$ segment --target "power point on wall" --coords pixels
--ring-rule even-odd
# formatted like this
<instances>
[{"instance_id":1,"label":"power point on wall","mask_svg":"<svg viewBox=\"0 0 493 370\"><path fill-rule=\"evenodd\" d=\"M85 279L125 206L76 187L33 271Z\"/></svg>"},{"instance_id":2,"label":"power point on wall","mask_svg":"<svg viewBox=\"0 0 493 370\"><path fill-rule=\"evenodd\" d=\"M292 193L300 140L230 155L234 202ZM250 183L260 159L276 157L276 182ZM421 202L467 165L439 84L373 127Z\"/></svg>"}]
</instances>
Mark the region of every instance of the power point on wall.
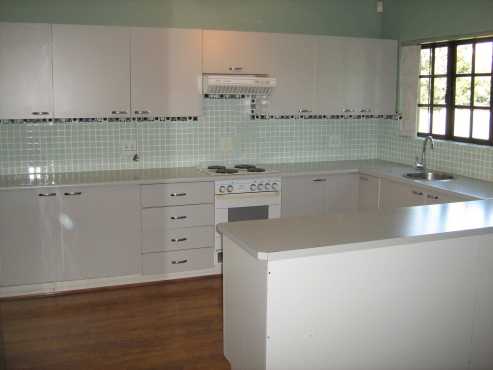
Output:
<instances>
[{"instance_id":1,"label":"power point on wall","mask_svg":"<svg viewBox=\"0 0 493 370\"><path fill-rule=\"evenodd\" d=\"M378 0L377 3L377 13L383 13L384 11L384 1L382 0Z\"/></svg>"}]
</instances>

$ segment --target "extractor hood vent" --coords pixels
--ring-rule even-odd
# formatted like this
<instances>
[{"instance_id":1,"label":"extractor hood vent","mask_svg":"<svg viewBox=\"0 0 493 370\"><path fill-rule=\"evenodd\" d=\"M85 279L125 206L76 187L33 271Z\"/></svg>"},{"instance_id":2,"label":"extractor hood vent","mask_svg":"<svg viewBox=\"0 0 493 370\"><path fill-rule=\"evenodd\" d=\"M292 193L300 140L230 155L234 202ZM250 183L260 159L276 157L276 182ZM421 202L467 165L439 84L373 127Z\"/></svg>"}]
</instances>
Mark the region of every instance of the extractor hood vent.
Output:
<instances>
[{"instance_id":1,"label":"extractor hood vent","mask_svg":"<svg viewBox=\"0 0 493 370\"><path fill-rule=\"evenodd\" d=\"M216 75L203 75L203 93L207 95L234 95L257 96L267 97L271 95L273 89L276 85L276 78L253 76Z\"/></svg>"}]
</instances>

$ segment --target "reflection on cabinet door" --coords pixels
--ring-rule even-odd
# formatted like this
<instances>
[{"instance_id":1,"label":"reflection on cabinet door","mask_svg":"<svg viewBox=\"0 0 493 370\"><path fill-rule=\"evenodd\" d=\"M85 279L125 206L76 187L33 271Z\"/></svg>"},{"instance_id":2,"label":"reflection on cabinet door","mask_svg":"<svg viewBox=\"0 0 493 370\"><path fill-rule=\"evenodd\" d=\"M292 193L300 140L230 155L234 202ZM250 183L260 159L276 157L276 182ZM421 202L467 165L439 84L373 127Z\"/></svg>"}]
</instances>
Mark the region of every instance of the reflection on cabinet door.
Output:
<instances>
[{"instance_id":1,"label":"reflection on cabinet door","mask_svg":"<svg viewBox=\"0 0 493 370\"><path fill-rule=\"evenodd\" d=\"M64 25L53 25L53 69L55 117L116 117L125 116L130 113L130 54L129 29L124 27Z\"/></svg>"},{"instance_id":2,"label":"reflection on cabinet door","mask_svg":"<svg viewBox=\"0 0 493 370\"><path fill-rule=\"evenodd\" d=\"M316 72L317 40L316 36L307 35L273 34L272 57L272 74L277 80L277 85L270 99L270 105L267 110L274 114L287 114L310 113L315 110L316 92L315 76Z\"/></svg>"},{"instance_id":3,"label":"reflection on cabinet door","mask_svg":"<svg viewBox=\"0 0 493 370\"><path fill-rule=\"evenodd\" d=\"M58 278L58 267L60 260L60 239L58 223L58 199L56 191L52 189L44 189L39 191L35 190L12 190L0 191L0 286L24 285L49 282L55 282Z\"/></svg>"},{"instance_id":4,"label":"reflection on cabinet door","mask_svg":"<svg viewBox=\"0 0 493 370\"><path fill-rule=\"evenodd\" d=\"M425 204L425 191L421 189L417 188L401 183L381 179L381 205L383 209L390 209L394 208L416 206Z\"/></svg>"},{"instance_id":5,"label":"reflection on cabinet door","mask_svg":"<svg viewBox=\"0 0 493 370\"><path fill-rule=\"evenodd\" d=\"M202 73L202 31L190 29L142 28L131 28L131 63L132 95L132 114L137 117L148 116L171 116L175 117L200 115L202 111L201 81Z\"/></svg>"},{"instance_id":6,"label":"reflection on cabinet door","mask_svg":"<svg viewBox=\"0 0 493 370\"><path fill-rule=\"evenodd\" d=\"M271 74L271 60L272 34L267 33L249 32L226 31L212 30L205 30L203 34L203 51L204 55L203 64L203 73L236 74Z\"/></svg>"},{"instance_id":7,"label":"reflection on cabinet door","mask_svg":"<svg viewBox=\"0 0 493 370\"><path fill-rule=\"evenodd\" d=\"M52 117L52 103L53 99L52 82L51 26L47 24L9 23L0 23L0 85L3 92L0 101L0 119L24 119L47 118Z\"/></svg>"},{"instance_id":8,"label":"reflection on cabinet door","mask_svg":"<svg viewBox=\"0 0 493 370\"><path fill-rule=\"evenodd\" d=\"M61 211L63 266L63 280L72 280L136 274L140 272L140 265L139 258L141 249L139 244L140 226L139 192L137 186L111 186L66 188L61 189L61 196L62 200Z\"/></svg>"}]
</instances>

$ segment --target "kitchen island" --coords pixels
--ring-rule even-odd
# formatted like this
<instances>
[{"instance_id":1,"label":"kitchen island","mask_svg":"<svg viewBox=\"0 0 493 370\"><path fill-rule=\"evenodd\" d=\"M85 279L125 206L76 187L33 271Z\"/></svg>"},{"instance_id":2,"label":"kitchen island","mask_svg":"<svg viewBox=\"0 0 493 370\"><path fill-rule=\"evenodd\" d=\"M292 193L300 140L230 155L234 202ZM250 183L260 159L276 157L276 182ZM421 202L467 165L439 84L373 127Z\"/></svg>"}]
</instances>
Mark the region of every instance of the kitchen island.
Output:
<instances>
[{"instance_id":1,"label":"kitchen island","mask_svg":"<svg viewBox=\"0 0 493 370\"><path fill-rule=\"evenodd\" d=\"M224 352L234 369L267 369L272 370L325 369L492 369L493 363L493 200L477 201L373 211L339 213L330 215L232 223L219 225L218 230L223 236L224 266Z\"/></svg>"}]
</instances>

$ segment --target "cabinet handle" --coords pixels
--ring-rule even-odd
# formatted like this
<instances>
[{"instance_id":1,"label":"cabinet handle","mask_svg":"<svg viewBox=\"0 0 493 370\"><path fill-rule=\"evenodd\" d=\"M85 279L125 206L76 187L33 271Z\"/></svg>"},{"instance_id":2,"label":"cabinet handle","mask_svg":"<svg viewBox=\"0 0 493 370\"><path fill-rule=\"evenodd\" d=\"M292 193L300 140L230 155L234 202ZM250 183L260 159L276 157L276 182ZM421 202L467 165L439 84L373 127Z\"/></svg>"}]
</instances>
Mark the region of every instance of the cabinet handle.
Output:
<instances>
[{"instance_id":1,"label":"cabinet handle","mask_svg":"<svg viewBox=\"0 0 493 370\"><path fill-rule=\"evenodd\" d=\"M115 115L122 115L127 114L127 111L123 111L113 110L111 113Z\"/></svg>"},{"instance_id":2,"label":"cabinet handle","mask_svg":"<svg viewBox=\"0 0 493 370\"><path fill-rule=\"evenodd\" d=\"M184 242L188 240L187 238L174 238L170 240L175 243Z\"/></svg>"},{"instance_id":3,"label":"cabinet handle","mask_svg":"<svg viewBox=\"0 0 493 370\"><path fill-rule=\"evenodd\" d=\"M343 110L343 113L354 113L355 111L356 110L352 109L347 108Z\"/></svg>"},{"instance_id":4,"label":"cabinet handle","mask_svg":"<svg viewBox=\"0 0 493 370\"><path fill-rule=\"evenodd\" d=\"M171 218L170 216L171 220L180 220L187 219L187 216L171 216Z\"/></svg>"},{"instance_id":5,"label":"cabinet handle","mask_svg":"<svg viewBox=\"0 0 493 370\"><path fill-rule=\"evenodd\" d=\"M41 193L37 195L40 197L52 197L56 196L56 193Z\"/></svg>"},{"instance_id":6,"label":"cabinet handle","mask_svg":"<svg viewBox=\"0 0 493 370\"><path fill-rule=\"evenodd\" d=\"M422 196L425 194L422 192L413 190L412 193L415 195Z\"/></svg>"},{"instance_id":7,"label":"cabinet handle","mask_svg":"<svg viewBox=\"0 0 493 370\"><path fill-rule=\"evenodd\" d=\"M243 69L243 67L229 67L229 70L232 71L242 71Z\"/></svg>"},{"instance_id":8,"label":"cabinet handle","mask_svg":"<svg viewBox=\"0 0 493 370\"><path fill-rule=\"evenodd\" d=\"M363 181L367 182L370 180L366 177L364 177L360 176L360 180Z\"/></svg>"},{"instance_id":9,"label":"cabinet handle","mask_svg":"<svg viewBox=\"0 0 493 370\"><path fill-rule=\"evenodd\" d=\"M312 111L308 109L300 108L299 111L299 113L311 113Z\"/></svg>"},{"instance_id":10,"label":"cabinet handle","mask_svg":"<svg viewBox=\"0 0 493 370\"><path fill-rule=\"evenodd\" d=\"M369 108L365 109L361 109L360 112L361 113L371 113L371 109L367 109Z\"/></svg>"},{"instance_id":11,"label":"cabinet handle","mask_svg":"<svg viewBox=\"0 0 493 370\"><path fill-rule=\"evenodd\" d=\"M137 110L133 112L135 113L133 114L141 115L150 114L150 111L148 110Z\"/></svg>"},{"instance_id":12,"label":"cabinet handle","mask_svg":"<svg viewBox=\"0 0 493 370\"><path fill-rule=\"evenodd\" d=\"M65 192L64 195L67 196L78 196L82 195L82 192Z\"/></svg>"},{"instance_id":13,"label":"cabinet handle","mask_svg":"<svg viewBox=\"0 0 493 370\"><path fill-rule=\"evenodd\" d=\"M187 195L187 193L171 193L170 196L173 197L182 197Z\"/></svg>"},{"instance_id":14,"label":"cabinet handle","mask_svg":"<svg viewBox=\"0 0 493 370\"><path fill-rule=\"evenodd\" d=\"M320 178L315 178L317 179L313 179L312 182L326 182L327 180L328 179Z\"/></svg>"},{"instance_id":15,"label":"cabinet handle","mask_svg":"<svg viewBox=\"0 0 493 370\"><path fill-rule=\"evenodd\" d=\"M49 112L32 112L32 115L39 116L44 116L49 115Z\"/></svg>"},{"instance_id":16,"label":"cabinet handle","mask_svg":"<svg viewBox=\"0 0 493 370\"><path fill-rule=\"evenodd\" d=\"M429 199L435 200L439 200L440 199L439 196L436 196L428 194L427 197Z\"/></svg>"},{"instance_id":17,"label":"cabinet handle","mask_svg":"<svg viewBox=\"0 0 493 370\"><path fill-rule=\"evenodd\" d=\"M172 261L173 266L174 265L179 264L184 264L188 262L188 259L186 259L182 260Z\"/></svg>"}]
</instances>

